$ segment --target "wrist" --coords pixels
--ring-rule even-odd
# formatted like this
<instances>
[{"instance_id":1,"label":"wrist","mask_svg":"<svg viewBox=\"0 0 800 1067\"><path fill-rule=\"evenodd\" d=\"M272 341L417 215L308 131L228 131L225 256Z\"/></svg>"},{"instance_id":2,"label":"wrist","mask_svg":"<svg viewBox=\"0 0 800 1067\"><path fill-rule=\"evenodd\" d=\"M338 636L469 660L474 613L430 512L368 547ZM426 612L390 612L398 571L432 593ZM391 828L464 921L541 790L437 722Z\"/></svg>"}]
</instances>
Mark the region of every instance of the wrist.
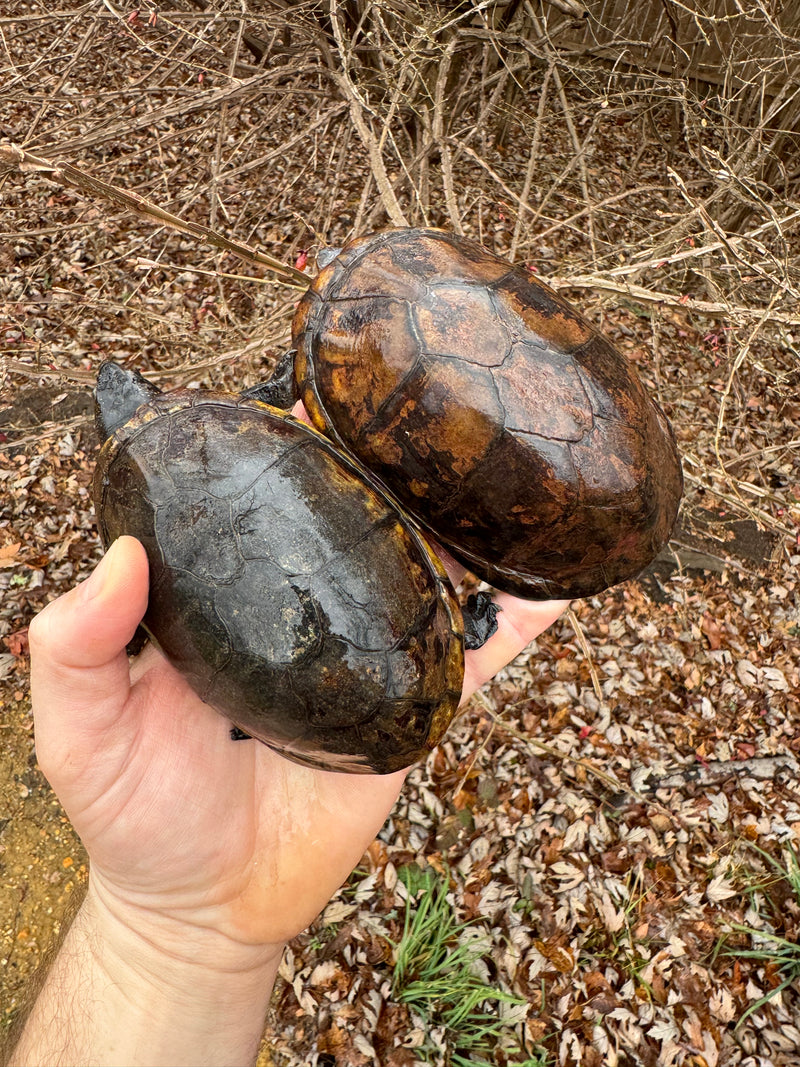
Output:
<instances>
[{"instance_id":1,"label":"wrist","mask_svg":"<svg viewBox=\"0 0 800 1067\"><path fill-rule=\"evenodd\" d=\"M141 906L123 899L105 886L101 880L90 875L88 890L80 914L83 923L101 938L110 959L136 965L144 977L182 989L189 974L202 986L207 982L213 988L218 988L220 979L245 984L251 979L257 986L264 974L276 972L285 947L284 943L252 943L229 936L194 912L188 919L179 911Z\"/></svg>"},{"instance_id":2,"label":"wrist","mask_svg":"<svg viewBox=\"0 0 800 1067\"><path fill-rule=\"evenodd\" d=\"M243 946L213 931L121 903L91 880L87 895L67 935L25 1027L13 1061L22 1065L79 1063L118 1064L243 1064L254 1063L283 946Z\"/></svg>"}]
</instances>

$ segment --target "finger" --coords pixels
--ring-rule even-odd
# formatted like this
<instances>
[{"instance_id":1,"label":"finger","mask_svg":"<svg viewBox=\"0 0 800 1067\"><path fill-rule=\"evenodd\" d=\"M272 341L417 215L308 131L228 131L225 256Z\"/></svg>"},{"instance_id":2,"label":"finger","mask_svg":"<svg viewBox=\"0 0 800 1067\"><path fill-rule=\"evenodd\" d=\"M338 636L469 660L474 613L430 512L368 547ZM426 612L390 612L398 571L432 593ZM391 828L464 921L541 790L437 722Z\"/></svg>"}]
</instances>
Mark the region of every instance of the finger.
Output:
<instances>
[{"instance_id":1,"label":"finger","mask_svg":"<svg viewBox=\"0 0 800 1067\"><path fill-rule=\"evenodd\" d=\"M146 609L148 592L148 568L146 554L141 544L130 536L115 541L90 578L48 605L32 622L29 633L31 653L31 683L38 751L41 740L78 727L80 731L104 728L118 714L128 695L130 682L125 647L132 637Z\"/></svg>"},{"instance_id":2,"label":"finger","mask_svg":"<svg viewBox=\"0 0 800 1067\"><path fill-rule=\"evenodd\" d=\"M455 560L446 549L443 548L441 544L430 537L427 538L433 550L443 564L454 589L458 587L463 578L466 573L466 568Z\"/></svg>"},{"instance_id":3,"label":"finger","mask_svg":"<svg viewBox=\"0 0 800 1067\"><path fill-rule=\"evenodd\" d=\"M569 605L569 601L525 601L507 594L499 593L494 598L500 610L497 617L498 628L494 635L479 649L465 653L465 675L462 703L486 682L524 650L527 645L552 624Z\"/></svg>"},{"instance_id":4,"label":"finger","mask_svg":"<svg viewBox=\"0 0 800 1067\"><path fill-rule=\"evenodd\" d=\"M308 414L302 401L298 400L291 409L291 414L296 418L310 425L313 425L309 415Z\"/></svg>"}]
</instances>

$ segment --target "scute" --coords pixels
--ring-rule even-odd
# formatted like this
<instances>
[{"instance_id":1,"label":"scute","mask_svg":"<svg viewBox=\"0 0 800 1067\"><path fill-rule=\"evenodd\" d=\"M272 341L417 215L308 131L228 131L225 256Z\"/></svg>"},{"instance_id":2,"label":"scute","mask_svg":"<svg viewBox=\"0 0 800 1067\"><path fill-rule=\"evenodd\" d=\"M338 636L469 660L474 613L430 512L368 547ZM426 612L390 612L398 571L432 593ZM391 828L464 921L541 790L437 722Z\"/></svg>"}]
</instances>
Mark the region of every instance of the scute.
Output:
<instances>
[{"instance_id":1,"label":"scute","mask_svg":"<svg viewBox=\"0 0 800 1067\"><path fill-rule=\"evenodd\" d=\"M177 487L155 507L155 541L162 545L172 543L171 554L196 581L212 585L231 583L240 580L245 567L234 534L229 500L202 491L199 487Z\"/></svg>"},{"instance_id":2,"label":"scute","mask_svg":"<svg viewBox=\"0 0 800 1067\"><path fill-rule=\"evenodd\" d=\"M409 765L435 746L457 706L463 679L463 637L460 612L442 567L414 527L375 489L364 474L315 431L274 408L222 395L178 391L157 397L105 442L95 475L95 503L105 546L124 533L138 537L147 549L151 572L151 591L144 627L199 694L246 732L299 761L332 769L383 773Z\"/></svg>"},{"instance_id":3,"label":"scute","mask_svg":"<svg viewBox=\"0 0 800 1067\"><path fill-rule=\"evenodd\" d=\"M323 326L316 327L315 353L321 351L330 352L332 358L319 360L312 355L316 390L329 398L336 408L336 417L348 436L357 437L369 424L389 398L401 392L414 369L419 356L418 340L413 328L408 304L401 300L380 297L368 302L338 304L333 307ZM372 351L386 351L387 359L375 363L371 358ZM343 399L336 407L336 398Z\"/></svg>"},{"instance_id":4,"label":"scute","mask_svg":"<svg viewBox=\"0 0 800 1067\"><path fill-rule=\"evenodd\" d=\"M541 358L542 351L526 341L521 341L515 345L502 373L494 377L499 400L504 410L504 424L506 432L514 436L530 434L552 441L581 441L592 430L594 414L580 375L574 362L569 356L550 353L551 358L546 361Z\"/></svg>"},{"instance_id":5,"label":"scute","mask_svg":"<svg viewBox=\"0 0 800 1067\"><path fill-rule=\"evenodd\" d=\"M361 238L346 246L301 299L293 324L296 388L317 427L371 470L396 498L454 556L495 587L530 598L589 596L640 572L666 543L675 520L682 491L682 475L674 437L666 417L644 388L631 364L561 296L522 267L515 267L471 240L437 230L397 229ZM373 324L393 299L409 311L412 319L377 331Z\"/></svg>"},{"instance_id":6,"label":"scute","mask_svg":"<svg viewBox=\"0 0 800 1067\"><path fill-rule=\"evenodd\" d=\"M405 499L424 500L424 506L435 508L446 503L473 469L476 455L489 449L503 429L504 413L491 378L482 373L482 368L461 364L456 360L430 358L421 361L415 374L387 400L376 417L357 438L366 465L390 487L398 469L403 470ZM472 403L461 402L465 383L469 384ZM480 404L473 403L476 396L480 397Z\"/></svg>"},{"instance_id":7,"label":"scute","mask_svg":"<svg viewBox=\"0 0 800 1067\"><path fill-rule=\"evenodd\" d=\"M572 352L595 335L594 329L569 303L546 284L521 267L509 269L492 288L496 295L502 316L521 339L542 338L548 349L560 352Z\"/></svg>"},{"instance_id":8,"label":"scute","mask_svg":"<svg viewBox=\"0 0 800 1067\"><path fill-rule=\"evenodd\" d=\"M452 285L439 284L431 287L429 295L414 307L417 343L426 355L447 357L480 366L501 367L509 355L512 341L508 331L495 313L491 294L484 286Z\"/></svg>"}]
</instances>

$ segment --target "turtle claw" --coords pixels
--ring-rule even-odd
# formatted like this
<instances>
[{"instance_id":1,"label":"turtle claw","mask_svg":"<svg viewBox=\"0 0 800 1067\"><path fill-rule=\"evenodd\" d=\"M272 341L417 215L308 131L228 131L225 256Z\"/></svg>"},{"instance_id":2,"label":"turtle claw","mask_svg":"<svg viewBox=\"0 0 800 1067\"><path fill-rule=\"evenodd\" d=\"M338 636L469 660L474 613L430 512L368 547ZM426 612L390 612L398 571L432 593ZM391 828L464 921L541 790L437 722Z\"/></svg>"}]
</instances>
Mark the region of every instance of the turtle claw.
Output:
<instances>
[{"instance_id":1,"label":"turtle claw","mask_svg":"<svg viewBox=\"0 0 800 1067\"><path fill-rule=\"evenodd\" d=\"M462 612L464 627L464 644L466 650L476 650L481 648L498 629L497 614L502 610L492 598L491 593L485 591L469 595L465 608Z\"/></svg>"}]
</instances>

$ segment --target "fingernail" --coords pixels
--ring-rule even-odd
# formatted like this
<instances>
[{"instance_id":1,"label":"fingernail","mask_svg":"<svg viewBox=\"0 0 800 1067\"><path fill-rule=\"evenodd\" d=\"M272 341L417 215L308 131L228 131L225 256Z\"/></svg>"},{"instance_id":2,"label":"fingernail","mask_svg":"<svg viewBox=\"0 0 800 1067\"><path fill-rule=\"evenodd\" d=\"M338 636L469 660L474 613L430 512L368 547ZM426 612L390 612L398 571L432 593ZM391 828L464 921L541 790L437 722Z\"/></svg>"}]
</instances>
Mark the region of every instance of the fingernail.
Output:
<instances>
[{"instance_id":1,"label":"fingernail","mask_svg":"<svg viewBox=\"0 0 800 1067\"><path fill-rule=\"evenodd\" d=\"M110 558L114 552L116 542L114 542L100 561L90 576L80 586L83 600L88 601L97 597L104 589L110 570Z\"/></svg>"}]
</instances>

